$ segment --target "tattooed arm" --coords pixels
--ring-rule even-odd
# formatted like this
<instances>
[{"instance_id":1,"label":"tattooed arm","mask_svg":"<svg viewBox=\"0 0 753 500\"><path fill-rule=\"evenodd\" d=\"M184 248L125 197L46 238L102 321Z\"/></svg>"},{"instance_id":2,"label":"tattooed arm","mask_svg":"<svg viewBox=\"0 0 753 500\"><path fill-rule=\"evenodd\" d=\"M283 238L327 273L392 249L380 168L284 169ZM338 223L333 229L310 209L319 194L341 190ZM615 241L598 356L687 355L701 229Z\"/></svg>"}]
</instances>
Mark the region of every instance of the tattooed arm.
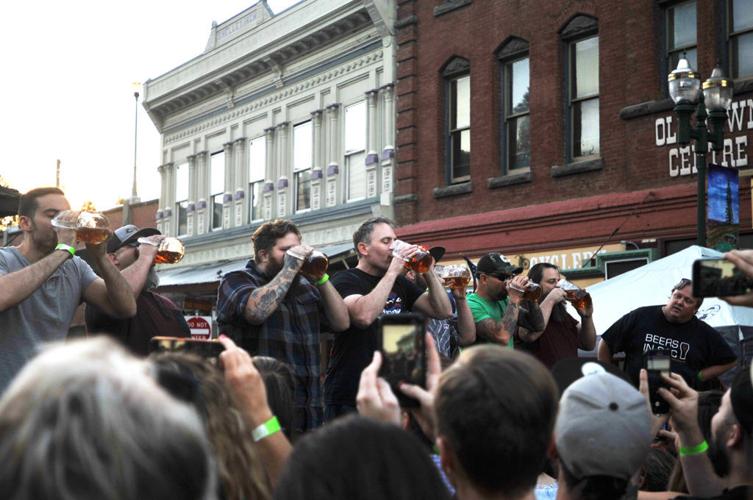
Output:
<instances>
[{"instance_id":1,"label":"tattooed arm","mask_svg":"<svg viewBox=\"0 0 753 500\"><path fill-rule=\"evenodd\" d=\"M286 254L284 260L283 267L277 275L267 284L254 290L250 295L246 303L244 310L244 317L249 323L258 325L264 322L277 308L287 293L293 281L303 264L303 260Z\"/></svg>"},{"instance_id":2,"label":"tattooed arm","mask_svg":"<svg viewBox=\"0 0 753 500\"><path fill-rule=\"evenodd\" d=\"M477 336L490 342L507 345L510 339L516 333L519 310L519 303L509 303L501 320L497 321L491 318L484 319L476 323L476 332Z\"/></svg>"}]
</instances>

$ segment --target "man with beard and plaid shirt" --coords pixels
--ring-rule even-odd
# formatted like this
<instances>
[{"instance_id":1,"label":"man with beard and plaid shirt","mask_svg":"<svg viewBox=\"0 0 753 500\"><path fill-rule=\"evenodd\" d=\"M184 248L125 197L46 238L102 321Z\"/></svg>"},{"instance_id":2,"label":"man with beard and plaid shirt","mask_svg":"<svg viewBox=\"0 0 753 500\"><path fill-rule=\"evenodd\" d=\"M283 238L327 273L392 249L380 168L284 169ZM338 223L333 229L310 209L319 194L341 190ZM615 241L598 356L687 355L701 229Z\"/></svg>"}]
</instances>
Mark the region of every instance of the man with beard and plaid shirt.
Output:
<instances>
[{"instance_id":1,"label":"man with beard and plaid shirt","mask_svg":"<svg viewBox=\"0 0 753 500\"><path fill-rule=\"evenodd\" d=\"M301 234L291 221L275 220L264 224L257 229L252 237L254 248L254 259L249 261L244 270L229 273L223 277L218 290L217 314L220 330L253 355L270 356L291 366L296 381L295 398L294 435L316 428L323 423L323 412L320 381L320 353L319 344L320 324L324 315L330 329L335 332L346 330L350 324L347 308L325 273L322 277L305 276L301 271L303 265L314 249L301 243Z\"/></svg>"}]
</instances>

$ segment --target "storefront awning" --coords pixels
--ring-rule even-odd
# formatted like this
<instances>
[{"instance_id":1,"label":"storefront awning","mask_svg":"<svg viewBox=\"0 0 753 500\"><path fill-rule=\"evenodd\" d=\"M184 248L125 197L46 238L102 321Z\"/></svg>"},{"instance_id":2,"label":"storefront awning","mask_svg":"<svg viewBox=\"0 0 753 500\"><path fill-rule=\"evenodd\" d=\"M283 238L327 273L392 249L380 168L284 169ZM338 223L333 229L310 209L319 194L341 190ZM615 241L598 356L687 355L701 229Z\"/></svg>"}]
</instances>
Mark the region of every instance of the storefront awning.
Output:
<instances>
[{"instance_id":1,"label":"storefront awning","mask_svg":"<svg viewBox=\"0 0 753 500\"><path fill-rule=\"evenodd\" d=\"M160 281L159 288L206 284L219 282L225 274L245 268L249 258L219 261L214 263L205 263L192 266L187 266L176 268L165 267L157 272ZM349 257L354 251L352 243L342 243L318 249L328 256L331 265Z\"/></svg>"}]
</instances>

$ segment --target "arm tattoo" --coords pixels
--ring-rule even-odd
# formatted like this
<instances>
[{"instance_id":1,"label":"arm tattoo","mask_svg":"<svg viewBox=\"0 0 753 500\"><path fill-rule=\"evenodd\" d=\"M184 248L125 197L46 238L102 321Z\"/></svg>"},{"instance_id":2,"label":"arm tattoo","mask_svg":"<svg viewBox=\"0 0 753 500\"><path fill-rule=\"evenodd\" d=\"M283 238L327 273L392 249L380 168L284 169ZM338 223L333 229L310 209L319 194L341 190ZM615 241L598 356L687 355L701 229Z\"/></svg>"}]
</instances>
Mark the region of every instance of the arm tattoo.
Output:
<instances>
[{"instance_id":1,"label":"arm tattoo","mask_svg":"<svg viewBox=\"0 0 753 500\"><path fill-rule=\"evenodd\" d=\"M255 289L250 295L245 308L245 316L247 320L253 323L260 323L267 319L277 308L287 293L297 273L292 263L286 260L282 270L266 285Z\"/></svg>"},{"instance_id":2,"label":"arm tattoo","mask_svg":"<svg viewBox=\"0 0 753 500\"><path fill-rule=\"evenodd\" d=\"M488 318L476 323L476 328L477 336L487 341L494 342L498 342L497 333L499 330L499 326L496 321L490 318Z\"/></svg>"},{"instance_id":3,"label":"arm tattoo","mask_svg":"<svg viewBox=\"0 0 753 500\"><path fill-rule=\"evenodd\" d=\"M513 337L517 330L517 324L519 309L519 304L510 303L507 307L504 315L502 319L502 328L503 332L499 332L503 335L506 334L507 338Z\"/></svg>"},{"instance_id":4,"label":"arm tattoo","mask_svg":"<svg viewBox=\"0 0 753 500\"><path fill-rule=\"evenodd\" d=\"M528 310L528 316L532 329L537 332L542 331L546 328L546 324L543 317L543 314L538 304L531 302L531 305Z\"/></svg>"}]
</instances>

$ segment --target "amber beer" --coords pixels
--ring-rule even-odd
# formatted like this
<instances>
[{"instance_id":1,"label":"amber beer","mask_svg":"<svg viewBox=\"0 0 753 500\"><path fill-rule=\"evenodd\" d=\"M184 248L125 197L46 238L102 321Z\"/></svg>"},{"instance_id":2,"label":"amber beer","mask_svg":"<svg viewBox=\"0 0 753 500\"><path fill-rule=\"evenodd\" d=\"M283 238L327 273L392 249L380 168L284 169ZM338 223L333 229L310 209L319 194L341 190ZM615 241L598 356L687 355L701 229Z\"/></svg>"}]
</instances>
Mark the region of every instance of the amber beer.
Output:
<instances>
[{"instance_id":1,"label":"amber beer","mask_svg":"<svg viewBox=\"0 0 753 500\"><path fill-rule=\"evenodd\" d=\"M470 276L448 276L443 278L443 286L446 288L455 289L459 289L466 290L470 282Z\"/></svg>"},{"instance_id":2,"label":"amber beer","mask_svg":"<svg viewBox=\"0 0 753 500\"><path fill-rule=\"evenodd\" d=\"M155 264L171 264L179 262L183 257L185 253L185 248L183 244L178 238L172 237L166 237L157 244L148 238L142 237L137 240L139 244L142 244L157 246L158 248L154 261Z\"/></svg>"},{"instance_id":3,"label":"amber beer","mask_svg":"<svg viewBox=\"0 0 753 500\"><path fill-rule=\"evenodd\" d=\"M328 258L322 252L314 250L304 262L300 272L317 280L322 278L326 272L328 267Z\"/></svg>"},{"instance_id":4,"label":"amber beer","mask_svg":"<svg viewBox=\"0 0 753 500\"><path fill-rule=\"evenodd\" d=\"M566 299L571 302L574 307L579 310L583 311L590 306L592 301L591 297L589 293L582 289L575 290L566 290Z\"/></svg>"},{"instance_id":5,"label":"amber beer","mask_svg":"<svg viewBox=\"0 0 753 500\"><path fill-rule=\"evenodd\" d=\"M508 287L517 291L522 292L522 297L524 300L537 301L541 298L542 290L538 284L532 282L528 282L525 289L521 289L508 283Z\"/></svg>"},{"instance_id":6,"label":"amber beer","mask_svg":"<svg viewBox=\"0 0 753 500\"><path fill-rule=\"evenodd\" d=\"M432 257L426 249L422 247L419 247L419 251L411 257L409 259L405 264L405 267L418 273L424 273L428 272L432 263L433 259Z\"/></svg>"},{"instance_id":7,"label":"amber beer","mask_svg":"<svg viewBox=\"0 0 753 500\"><path fill-rule=\"evenodd\" d=\"M98 245L106 241L109 237L111 233L109 229L105 228L91 228L85 227L76 229L76 238L83 243L93 245Z\"/></svg>"}]
</instances>

